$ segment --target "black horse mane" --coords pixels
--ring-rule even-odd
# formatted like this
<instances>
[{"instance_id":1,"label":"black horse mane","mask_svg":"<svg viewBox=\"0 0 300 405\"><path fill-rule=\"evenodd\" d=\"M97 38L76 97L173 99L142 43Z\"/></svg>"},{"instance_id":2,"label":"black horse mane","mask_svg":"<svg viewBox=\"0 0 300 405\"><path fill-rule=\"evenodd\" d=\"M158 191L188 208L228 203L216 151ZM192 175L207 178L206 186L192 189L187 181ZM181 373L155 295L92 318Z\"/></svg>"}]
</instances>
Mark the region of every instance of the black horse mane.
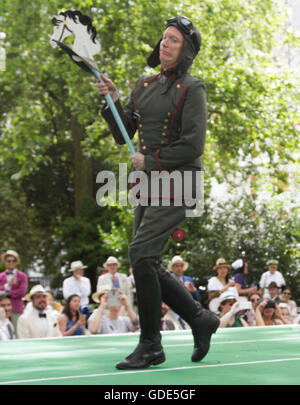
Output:
<instances>
[{"instance_id":1,"label":"black horse mane","mask_svg":"<svg viewBox=\"0 0 300 405\"><path fill-rule=\"evenodd\" d=\"M70 18L75 22L76 22L76 18L77 16L80 22L80 23L87 26L87 30L90 35L93 42L95 43L96 33L97 35L96 29L93 27L91 18L85 15L83 15L80 11L76 11L68 10L64 12L60 12L59 15ZM52 24L57 27L60 23L59 19L58 21L55 17L53 18L52 19Z\"/></svg>"}]
</instances>

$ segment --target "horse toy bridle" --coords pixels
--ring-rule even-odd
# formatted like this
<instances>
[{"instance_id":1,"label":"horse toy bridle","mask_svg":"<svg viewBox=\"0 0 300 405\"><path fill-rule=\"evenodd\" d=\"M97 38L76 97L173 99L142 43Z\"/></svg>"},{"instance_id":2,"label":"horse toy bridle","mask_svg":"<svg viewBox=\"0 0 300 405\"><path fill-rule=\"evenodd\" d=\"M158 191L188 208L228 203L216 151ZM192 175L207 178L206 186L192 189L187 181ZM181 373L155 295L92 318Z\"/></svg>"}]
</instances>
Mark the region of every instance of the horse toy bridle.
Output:
<instances>
[{"instance_id":1,"label":"horse toy bridle","mask_svg":"<svg viewBox=\"0 0 300 405\"><path fill-rule=\"evenodd\" d=\"M64 21L58 20L56 21L63 23L64 25L64 26L61 33L60 37L57 42L61 42L62 36L63 38L64 30L66 29L71 33L73 34L73 31L68 28L66 20L66 17L64 17Z\"/></svg>"}]
</instances>

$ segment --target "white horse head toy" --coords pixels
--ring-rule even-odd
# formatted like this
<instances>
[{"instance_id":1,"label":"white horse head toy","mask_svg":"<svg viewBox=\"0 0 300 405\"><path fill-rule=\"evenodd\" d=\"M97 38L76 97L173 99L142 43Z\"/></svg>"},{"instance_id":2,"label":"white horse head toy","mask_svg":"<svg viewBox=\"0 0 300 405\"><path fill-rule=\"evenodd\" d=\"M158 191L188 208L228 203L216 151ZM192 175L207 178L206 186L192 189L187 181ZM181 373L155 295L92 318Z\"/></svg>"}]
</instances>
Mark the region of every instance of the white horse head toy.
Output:
<instances>
[{"instance_id":1,"label":"white horse head toy","mask_svg":"<svg viewBox=\"0 0 300 405\"><path fill-rule=\"evenodd\" d=\"M91 18L83 14L79 11L74 11L68 10L59 14L52 18L52 23L54 26L54 31L50 41L53 48L60 47L69 54L69 55L76 63L82 61L82 58L94 66L96 65L92 57L100 51L100 44L96 38L96 29L93 27ZM67 45L63 44L64 39L74 34L75 39L72 47L73 53Z\"/></svg>"},{"instance_id":2,"label":"white horse head toy","mask_svg":"<svg viewBox=\"0 0 300 405\"><path fill-rule=\"evenodd\" d=\"M82 12L69 10L61 13L52 18L52 23L54 26L54 32L50 40L52 47L55 48L58 46L69 55L73 62L75 62L80 68L96 77L98 81L103 83L103 80L97 68L97 65L93 59L93 56L100 51L100 45L96 38L96 31L92 24L92 20L88 16L82 15ZM108 92L105 97L125 141L129 148L131 153L136 154L135 149L128 134L112 98ZM61 42L66 38L73 34L74 34L75 38L72 49L67 45Z\"/></svg>"}]
</instances>

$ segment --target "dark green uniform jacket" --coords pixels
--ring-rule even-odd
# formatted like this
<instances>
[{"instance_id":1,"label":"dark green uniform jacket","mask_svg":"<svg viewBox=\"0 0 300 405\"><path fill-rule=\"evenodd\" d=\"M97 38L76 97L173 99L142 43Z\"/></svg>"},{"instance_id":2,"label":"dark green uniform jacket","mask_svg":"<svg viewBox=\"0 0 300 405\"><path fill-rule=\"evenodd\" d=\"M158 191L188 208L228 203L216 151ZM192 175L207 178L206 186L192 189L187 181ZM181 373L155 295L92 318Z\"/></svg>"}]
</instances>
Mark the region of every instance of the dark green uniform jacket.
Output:
<instances>
[{"instance_id":1,"label":"dark green uniform jacket","mask_svg":"<svg viewBox=\"0 0 300 405\"><path fill-rule=\"evenodd\" d=\"M136 83L131 94L129 101L123 109L119 101L116 102L116 106L131 139L138 130L139 144L139 152L145 155L145 171L148 175L154 171L171 173L175 171L183 172L190 171L194 179L196 171L202 170L200 157L204 150L206 126L206 95L204 83L188 73L178 79L171 75L169 77L159 74L150 77L139 79ZM101 112L109 125L115 140L119 144L124 144L125 142L110 110L106 108ZM195 182L190 183L192 190L184 190L184 180L181 187L188 199L192 193L195 197ZM159 189L160 197L165 197L165 190ZM157 197L152 190L152 198ZM175 198L171 191L170 199Z\"/></svg>"}]
</instances>

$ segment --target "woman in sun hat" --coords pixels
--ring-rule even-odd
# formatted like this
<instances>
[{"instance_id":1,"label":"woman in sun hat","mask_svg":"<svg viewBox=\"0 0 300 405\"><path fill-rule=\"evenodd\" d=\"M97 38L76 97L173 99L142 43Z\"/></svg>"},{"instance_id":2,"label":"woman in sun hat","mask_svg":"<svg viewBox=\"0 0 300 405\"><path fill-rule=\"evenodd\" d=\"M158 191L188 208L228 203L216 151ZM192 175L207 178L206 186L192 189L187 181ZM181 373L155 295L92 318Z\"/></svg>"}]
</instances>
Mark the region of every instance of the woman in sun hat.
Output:
<instances>
[{"instance_id":1,"label":"woman in sun hat","mask_svg":"<svg viewBox=\"0 0 300 405\"><path fill-rule=\"evenodd\" d=\"M229 280L228 271L231 266L228 264L224 258L220 258L216 260L216 264L213 268L216 275L210 278L208 281L207 289L209 297L209 301L214 298L226 291L233 293L237 298L238 292L235 286L234 280Z\"/></svg>"},{"instance_id":2,"label":"woman in sun hat","mask_svg":"<svg viewBox=\"0 0 300 405\"><path fill-rule=\"evenodd\" d=\"M238 299L236 295L229 291L225 291L219 296L217 305L220 312L220 328L231 327L242 327L249 326L247 322L240 316L244 311L241 307L242 304L238 301Z\"/></svg>"}]
</instances>

